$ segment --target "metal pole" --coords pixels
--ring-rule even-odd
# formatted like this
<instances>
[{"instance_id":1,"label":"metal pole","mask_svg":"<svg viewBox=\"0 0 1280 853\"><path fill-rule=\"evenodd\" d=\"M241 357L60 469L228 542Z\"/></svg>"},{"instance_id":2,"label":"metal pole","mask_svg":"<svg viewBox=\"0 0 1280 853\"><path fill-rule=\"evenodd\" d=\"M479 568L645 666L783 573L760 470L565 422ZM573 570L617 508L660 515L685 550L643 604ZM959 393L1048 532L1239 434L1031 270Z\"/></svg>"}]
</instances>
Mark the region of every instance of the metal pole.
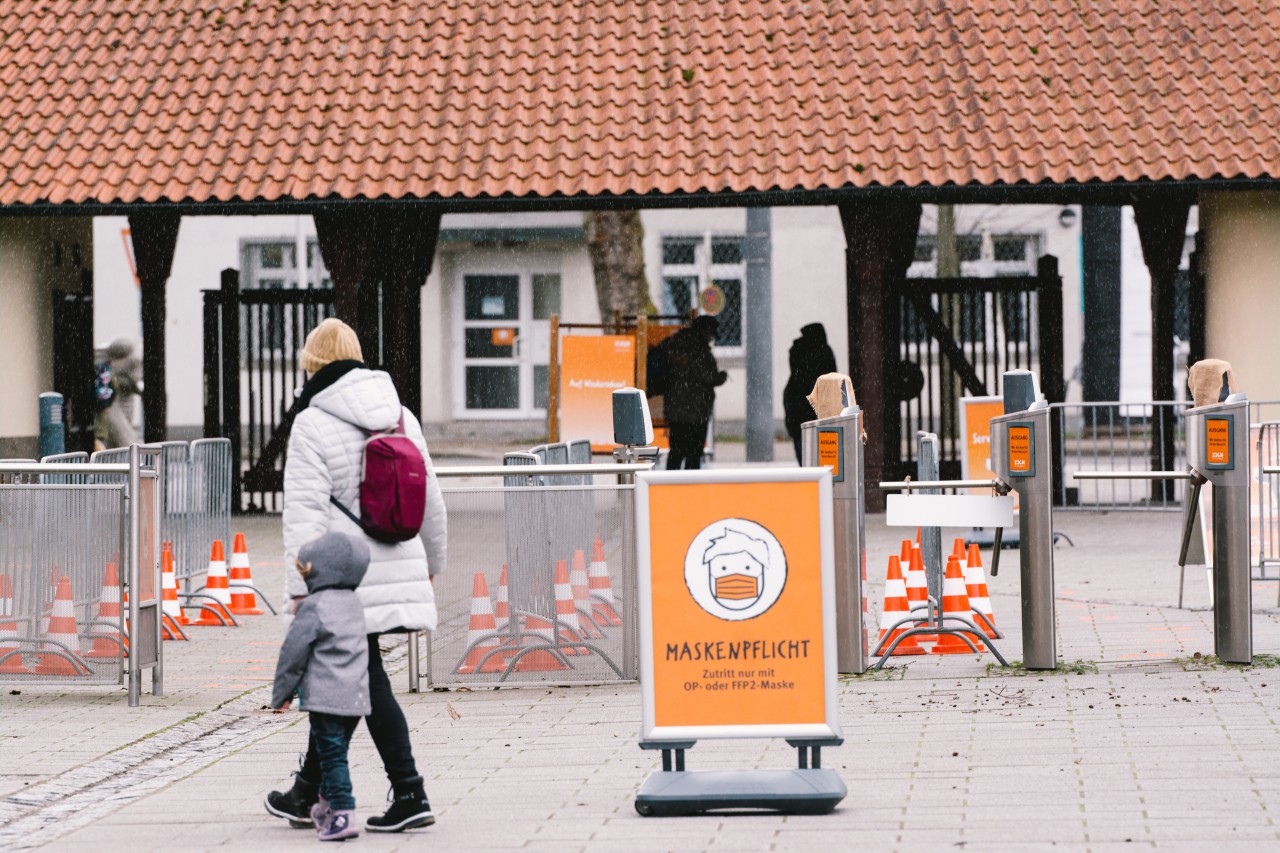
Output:
<instances>
[{"instance_id":1,"label":"metal pole","mask_svg":"<svg viewBox=\"0 0 1280 853\"><path fill-rule=\"evenodd\" d=\"M1050 409L1044 408L1022 413L1022 419L1033 423L1034 476L1019 479L1016 484L1019 497L1020 560L1024 639L1024 664L1028 669L1051 670L1057 667L1054 587L1050 426Z\"/></svg>"},{"instance_id":2,"label":"metal pole","mask_svg":"<svg viewBox=\"0 0 1280 853\"><path fill-rule=\"evenodd\" d=\"M419 644L419 632L410 630L407 634L407 659L409 671L409 692L414 693L420 692Z\"/></svg>"},{"instance_id":3,"label":"metal pole","mask_svg":"<svg viewBox=\"0 0 1280 853\"><path fill-rule=\"evenodd\" d=\"M754 462L774 460L774 409L772 343L771 242L771 210L766 207L752 207L747 209L746 250L745 348L746 352L746 460Z\"/></svg>"},{"instance_id":4,"label":"metal pole","mask_svg":"<svg viewBox=\"0 0 1280 853\"><path fill-rule=\"evenodd\" d=\"M139 461L139 448L136 444L129 447L129 465L128 484L125 498L128 538L126 555L129 590L129 607L130 625L139 627L141 582L139 551L140 540ZM141 674L139 663L139 642L133 642L129 644L128 661L128 705L133 708L140 704Z\"/></svg>"}]
</instances>

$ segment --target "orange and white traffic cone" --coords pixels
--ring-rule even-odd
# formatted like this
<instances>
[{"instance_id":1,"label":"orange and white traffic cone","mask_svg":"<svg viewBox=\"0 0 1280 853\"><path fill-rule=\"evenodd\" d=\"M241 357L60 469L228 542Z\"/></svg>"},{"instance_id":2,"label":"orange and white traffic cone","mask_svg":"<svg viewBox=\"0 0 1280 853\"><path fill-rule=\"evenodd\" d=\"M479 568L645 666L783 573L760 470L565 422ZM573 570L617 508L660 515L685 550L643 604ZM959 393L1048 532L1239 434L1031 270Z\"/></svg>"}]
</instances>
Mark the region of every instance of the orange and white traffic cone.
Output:
<instances>
[{"instance_id":1,"label":"orange and white traffic cone","mask_svg":"<svg viewBox=\"0 0 1280 853\"><path fill-rule=\"evenodd\" d=\"M506 629L510 623L510 614L508 580L508 564L502 563L494 610L496 626L500 629Z\"/></svg>"},{"instance_id":2,"label":"orange and white traffic cone","mask_svg":"<svg viewBox=\"0 0 1280 853\"><path fill-rule=\"evenodd\" d=\"M181 607L178 597L172 550L165 549L162 553L162 639L184 641L188 639L180 626L189 623Z\"/></svg>"},{"instance_id":3,"label":"orange and white traffic cone","mask_svg":"<svg viewBox=\"0 0 1280 853\"><path fill-rule=\"evenodd\" d=\"M210 561L205 584L204 593L213 599L213 603L206 603L202 606L200 619L191 624L199 626L229 626L234 624L230 616L229 607L231 600L228 582L227 569L223 544L221 540L213 540ZM219 619L220 614L225 620Z\"/></svg>"},{"instance_id":4,"label":"orange and white traffic cone","mask_svg":"<svg viewBox=\"0 0 1280 853\"><path fill-rule=\"evenodd\" d=\"M903 539L899 555L901 565L910 567L911 553L914 546L910 539Z\"/></svg>"},{"instance_id":5,"label":"orange and white traffic cone","mask_svg":"<svg viewBox=\"0 0 1280 853\"><path fill-rule=\"evenodd\" d=\"M600 631L592 611L589 588L589 582L583 550L579 549L574 551L570 579L570 583L575 605L579 615L579 622L586 637L593 639L603 638L604 634Z\"/></svg>"},{"instance_id":6,"label":"orange and white traffic cone","mask_svg":"<svg viewBox=\"0 0 1280 853\"><path fill-rule=\"evenodd\" d=\"M905 578L905 584L908 603L914 616L921 620L928 618L929 614L929 597L927 579L923 564L922 551L911 545L907 572ZM936 642L936 635L915 635L916 642ZM906 540L906 544L910 547L910 540Z\"/></svg>"},{"instance_id":7,"label":"orange and white traffic cone","mask_svg":"<svg viewBox=\"0 0 1280 853\"><path fill-rule=\"evenodd\" d=\"M974 622L986 635L989 639L999 639L998 631L995 626L994 615L981 558L979 546L975 543L969 546L967 563L964 570L966 586L970 606L975 616Z\"/></svg>"},{"instance_id":8,"label":"orange and white traffic cone","mask_svg":"<svg viewBox=\"0 0 1280 853\"><path fill-rule=\"evenodd\" d=\"M230 610L233 615L262 615L262 611L257 608L255 593L252 586L251 568L244 533L235 533L233 551L229 568Z\"/></svg>"},{"instance_id":9,"label":"orange and white traffic cone","mask_svg":"<svg viewBox=\"0 0 1280 853\"><path fill-rule=\"evenodd\" d=\"M953 620L948 621L948 617L959 617L972 622L973 616L970 608L962 570L956 557L949 557L943 587L943 617L942 626L962 630L973 642L978 653L985 652L985 647L981 640L981 635L977 635L963 623ZM960 637L954 634L940 633L932 650L932 654L973 654L974 650Z\"/></svg>"},{"instance_id":10,"label":"orange and white traffic cone","mask_svg":"<svg viewBox=\"0 0 1280 853\"><path fill-rule=\"evenodd\" d=\"M0 574L0 675L27 675L32 673L24 664L19 644L21 637L15 617L12 582L9 574Z\"/></svg>"},{"instance_id":11,"label":"orange and white traffic cone","mask_svg":"<svg viewBox=\"0 0 1280 853\"><path fill-rule=\"evenodd\" d=\"M73 676L87 674L88 670L73 662L63 654L79 656L80 646L70 579L63 575L57 582L57 592L50 615L48 627L44 635L46 641L40 654L40 661L34 670L35 674Z\"/></svg>"},{"instance_id":12,"label":"orange and white traffic cone","mask_svg":"<svg viewBox=\"0 0 1280 853\"><path fill-rule=\"evenodd\" d=\"M535 649L525 653L515 662L514 669L519 672L531 672L562 671L570 668L547 649ZM555 626L543 617L531 614L525 617L523 632L524 636L523 645L538 645L542 642L553 644L557 643Z\"/></svg>"},{"instance_id":13,"label":"orange and white traffic cone","mask_svg":"<svg viewBox=\"0 0 1280 853\"><path fill-rule=\"evenodd\" d=\"M94 633L102 635L95 637L91 649L84 655L88 658L118 658L127 655L127 639L121 632L120 628L122 616L122 599L117 567L115 563L109 561L106 565L105 577L99 605L97 623L94 627Z\"/></svg>"},{"instance_id":14,"label":"orange and white traffic cone","mask_svg":"<svg viewBox=\"0 0 1280 853\"><path fill-rule=\"evenodd\" d=\"M173 554L171 545L162 554L162 613L178 627L191 625L191 621L179 603ZM186 640L185 633L177 629L177 633L183 635L178 638Z\"/></svg>"},{"instance_id":15,"label":"orange and white traffic cone","mask_svg":"<svg viewBox=\"0 0 1280 853\"><path fill-rule=\"evenodd\" d=\"M501 642L498 636L494 609L483 572L478 572L474 574L468 631L468 651L463 661L455 671L460 674L500 672L505 666L505 657L499 650Z\"/></svg>"},{"instance_id":16,"label":"orange and white traffic cone","mask_svg":"<svg viewBox=\"0 0 1280 853\"><path fill-rule=\"evenodd\" d=\"M910 615L904 579L901 570L900 558L895 555L889 557L887 575L877 648L886 648L897 638L913 627L912 623L896 624ZM918 655L926 653L917 643L914 635L905 638L893 651L892 655Z\"/></svg>"},{"instance_id":17,"label":"orange and white traffic cone","mask_svg":"<svg viewBox=\"0 0 1280 853\"><path fill-rule=\"evenodd\" d=\"M620 626L623 622L616 609L617 603L612 588L608 566L605 559L603 542L597 536L594 541L592 561L589 566L589 589L598 619L603 618L609 625Z\"/></svg>"},{"instance_id":18,"label":"orange and white traffic cone","mask_svg":"<svg viewBox=\"0 0 1280 853\"><path fill-rule=\"evenodd\" d=\"M556 560L554 584L557 623L562 640L572 643L581 642L583 632L578 616L567 566L564 560ZM584 647L562 649L566 655L586 655L590 652Z\"/></svg>"},{"instance_id":19,"label":"orange and white traffic cone","mask_svg":"<svg viewBox=\"0 0 1280 853\"><path fill-rule=\"evenodd\" d=\"M869 589L866 560L866 549L862 548L860 561L862 610L862 648L865 652L871 648L869 643L870 633L869 598Z\"/></svg>"}]
</instances>

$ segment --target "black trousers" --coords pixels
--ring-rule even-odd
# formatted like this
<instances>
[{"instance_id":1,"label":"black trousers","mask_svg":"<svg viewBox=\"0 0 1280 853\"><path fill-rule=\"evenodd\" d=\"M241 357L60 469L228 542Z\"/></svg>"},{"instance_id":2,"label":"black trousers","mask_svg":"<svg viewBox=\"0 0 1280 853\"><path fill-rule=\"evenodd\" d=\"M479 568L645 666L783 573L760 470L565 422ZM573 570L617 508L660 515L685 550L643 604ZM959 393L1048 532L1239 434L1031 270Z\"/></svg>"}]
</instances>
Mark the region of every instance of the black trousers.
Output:
<instances>
[{"instance_id":1,"label":"black trousers","mask_svg":"<svg viewBox=\"0 0 1280 853\"><path fill-rule=\"evenodd\" d=\"M669 441L670 447L667 465L667 470L678 470L682 468L689 470L699 469L706 439L709 421L698 423L669 423Z\"/></svg>"},{"instance_id":2,"label":"black trousers","mask_svg":"<svg viewBox=\"0 0 1280 853\"><path fill-rule=\"evenodd\" d=\"M384 766L388 779L394 785L419 778L413 756L406 719L395 697L388 677L383 666L377 635L369 635L369 681L371 712L364 720ZM311 737L300 776L305 781L317 783L321 780L321 765L315 741Z\"/></svg>"}]
</instances>

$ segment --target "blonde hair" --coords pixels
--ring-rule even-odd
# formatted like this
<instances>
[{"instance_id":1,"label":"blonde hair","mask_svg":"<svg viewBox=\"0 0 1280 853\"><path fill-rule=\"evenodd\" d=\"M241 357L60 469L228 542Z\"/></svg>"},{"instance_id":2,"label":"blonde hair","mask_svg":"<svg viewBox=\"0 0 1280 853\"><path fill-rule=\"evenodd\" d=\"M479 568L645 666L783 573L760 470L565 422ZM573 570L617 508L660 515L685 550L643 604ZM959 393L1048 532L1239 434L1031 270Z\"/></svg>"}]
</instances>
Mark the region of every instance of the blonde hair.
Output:
<instances>
[{"instance_id":1,"label":"blonde hair","mask_svg":"<svg viewBox=\"0 0 1280 853\"><path fill-rule=\"evenodd\" d=\"M358 338L354 330L344 322L335 318L327 318L308 334L304 348L299 354L299 365L306 373L313 374L331 362L341 360L351 360L364 361Z\"/></svg>"}]
</instances>

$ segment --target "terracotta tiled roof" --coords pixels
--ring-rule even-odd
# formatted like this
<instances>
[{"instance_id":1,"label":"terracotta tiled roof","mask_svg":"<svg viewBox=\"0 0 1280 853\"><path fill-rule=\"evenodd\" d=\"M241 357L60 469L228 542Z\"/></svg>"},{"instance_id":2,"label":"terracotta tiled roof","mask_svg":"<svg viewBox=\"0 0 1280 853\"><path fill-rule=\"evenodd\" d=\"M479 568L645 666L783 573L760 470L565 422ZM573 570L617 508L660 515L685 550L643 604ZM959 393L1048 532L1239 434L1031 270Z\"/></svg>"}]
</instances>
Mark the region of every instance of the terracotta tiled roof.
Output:
<instances>
[{"instance_id":1,"label":"terracotta tiled roof","mask_svg":"<svg viewBox=\"0 0 1280 853\"><path fill-rule=\"evenodd\" d=\"M130 0L8 0L0 5L0 204L309 198L532 196L880 186L1280 177L1280 4L1207 0L755 0Z\"/></svg>"}]
</instances>

